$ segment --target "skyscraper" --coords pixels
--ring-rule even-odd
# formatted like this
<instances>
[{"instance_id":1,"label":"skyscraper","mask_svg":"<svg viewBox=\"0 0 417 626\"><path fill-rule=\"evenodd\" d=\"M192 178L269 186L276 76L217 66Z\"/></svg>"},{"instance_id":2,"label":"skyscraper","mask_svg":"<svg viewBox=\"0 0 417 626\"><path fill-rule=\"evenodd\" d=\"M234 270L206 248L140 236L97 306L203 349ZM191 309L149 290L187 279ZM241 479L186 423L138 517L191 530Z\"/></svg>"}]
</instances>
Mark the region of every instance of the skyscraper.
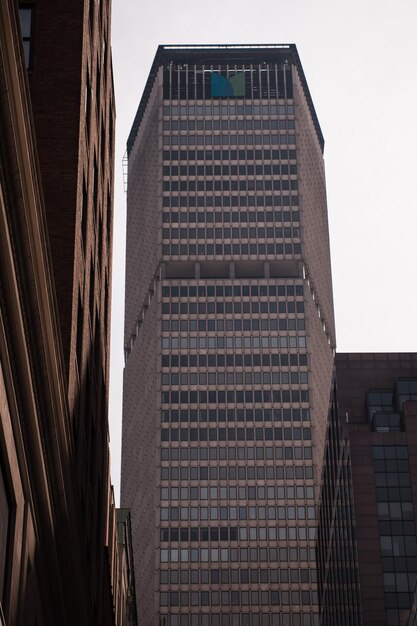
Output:
<instances>
[{"instance_id":1,"label":"skyscraper","mask_svg":"<svg viewBox=\"0 0 417 626\"><path fill-rule=\"evenodd\" d=\"M323 154L324 141L295 45L263 46L159 46L128 140L128 181L124 401L122 457L122 505L132 509L139 620L149 625L184 626L317 626L318 616L315 554L316 508L332 382L335 338Z\"/></svg>"}]
</instances>

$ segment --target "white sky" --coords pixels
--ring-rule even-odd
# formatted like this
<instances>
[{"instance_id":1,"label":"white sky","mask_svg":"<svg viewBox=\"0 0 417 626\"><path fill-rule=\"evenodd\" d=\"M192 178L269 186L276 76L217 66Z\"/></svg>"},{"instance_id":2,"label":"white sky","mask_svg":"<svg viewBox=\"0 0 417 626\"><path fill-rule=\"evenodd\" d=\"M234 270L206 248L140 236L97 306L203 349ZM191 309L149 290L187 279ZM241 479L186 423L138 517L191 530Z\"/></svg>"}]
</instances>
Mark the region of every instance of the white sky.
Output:
<instances>
[{"instance_id":1,"label":"white sky","mask_svg":"<svg viewBox=\"0 0 417 626\"><path fill-rule=\"evenodd\" d=\"M125 195L123 190L122 161L127 138L158 44L225 44L296 43L325 139L325 154L338 351L417 351L417 288L416 284L417 242L417 0L260 0L204 0L113 0L112 37L117 119L112 328L110 403L110 420L112 475L117 501L119 490L122 403L125 236Z\"/></svg>"}]
</instances>

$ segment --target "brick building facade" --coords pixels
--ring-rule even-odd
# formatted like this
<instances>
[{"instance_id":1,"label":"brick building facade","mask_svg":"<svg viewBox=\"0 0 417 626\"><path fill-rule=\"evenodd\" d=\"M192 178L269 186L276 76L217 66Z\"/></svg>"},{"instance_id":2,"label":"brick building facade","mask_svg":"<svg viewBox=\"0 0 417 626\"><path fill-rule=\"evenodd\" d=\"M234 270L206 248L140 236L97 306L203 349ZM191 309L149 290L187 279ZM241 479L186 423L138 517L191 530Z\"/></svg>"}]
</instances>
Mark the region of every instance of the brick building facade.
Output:
<instances>
[{"instance_id":1,"label":"brick building facade","mask_svg":"<svg viewBox=\"0 0 417 626\"><path fill-rule=\"evenodd\" d=\"M114 105L110 45L110 2L76 1L70 3L39 0L18 5L14 0L7 0L0 5L0 238L0 623L9 625L135 624L135 613L131 609L131 559L127 541L118 541L115 509L109 471L108 426L108 395L114 136ZM129 517L122 521L129 537Z\"/></svg>"},{"instance_id":2,"label":"brick building facade","mask_svg":"<svg viewBox=\"0 0 417 626\"><path fill-rule=\"evenodd\" d=\"M417 578L417 456L417 354L411 353L341 354L336 355L337 400L330 417L327 441L318 539L322 624L330 626L336 623L348 626L403 626L407 624Z\"/></svg>"}]
</instances>

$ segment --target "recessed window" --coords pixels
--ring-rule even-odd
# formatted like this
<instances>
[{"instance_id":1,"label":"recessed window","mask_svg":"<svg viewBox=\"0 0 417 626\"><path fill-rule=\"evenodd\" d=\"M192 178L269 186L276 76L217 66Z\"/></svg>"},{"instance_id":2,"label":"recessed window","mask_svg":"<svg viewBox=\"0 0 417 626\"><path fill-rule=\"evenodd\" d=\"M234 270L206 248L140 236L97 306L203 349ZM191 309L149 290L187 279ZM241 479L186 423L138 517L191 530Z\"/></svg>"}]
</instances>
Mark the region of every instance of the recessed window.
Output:
<instances>
[{"instance_id":1,"label":"recessed window","mask_svg":"<svg viewBox=\"0 0 417 626\"><path fill-rule=\"evenodd\" d=\"M29 6L20 6L19 9L19 14L22 37L23 43L25 62L27 68L30 68L31 64L32 48L32 34L33 12L33 7Z\"/></svg>"}]
</instances>

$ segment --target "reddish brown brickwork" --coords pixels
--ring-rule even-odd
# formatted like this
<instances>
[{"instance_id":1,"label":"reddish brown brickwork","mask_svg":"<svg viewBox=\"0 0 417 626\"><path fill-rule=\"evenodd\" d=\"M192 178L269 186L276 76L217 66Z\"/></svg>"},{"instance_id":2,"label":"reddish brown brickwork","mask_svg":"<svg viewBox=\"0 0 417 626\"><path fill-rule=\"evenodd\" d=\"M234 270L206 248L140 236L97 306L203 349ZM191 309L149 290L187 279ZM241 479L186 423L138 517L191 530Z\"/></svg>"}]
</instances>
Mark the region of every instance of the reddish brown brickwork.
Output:
<instances>
[{"instance_id":1,"label":"reddish brown brickwork","mask_svg":"<svg viewBox=\"0 0 417 626\"><path fill-rule=\"evenodd\" d=\"M110 478L107 411L108 399L114 137L114 104L110 44L110 1L85 1L63 2L6 0L0 3L0 488L0 623L10 626L136 626L131 521L129 510L116 511Z\"/></svg>"},{"instance_id":2,"label":"reddish brown brickwork","mask_svg":"<svg viewBox=\"0 0 417 626\"><path fill-rule=\"evenodd\" d=\"M107 412L108 404L111 261L114 163L114 122L115 116L110 47L111 3L79 0L69 3L38 0L34 11L32 52L29 77L54 275L71 413L81 504L85 512L87 544L93 559L101 562L105 555L100 550L106 531L105 514L109 468L107 448L108 436Z\"/></svg>"},{"instance_id":3,"label":"reddish brown brickwork","mask_svg":"<svg viewBox=\"0 0 417 626\"><path fill-rule=\"evenodd\" d=\"M321 593L322 625L332 626L337 615L349 626L405 626L408 621L417 574L417 353L354 353L335 355L338 415L336 411L331 420L326 447L326 469L323 482L321 517L319 532L319 552L321 556ZM337 562L349 537L350 550L345 561ZM336 564L331 574L328 564Z\"/></svg>"}]
</instances>

